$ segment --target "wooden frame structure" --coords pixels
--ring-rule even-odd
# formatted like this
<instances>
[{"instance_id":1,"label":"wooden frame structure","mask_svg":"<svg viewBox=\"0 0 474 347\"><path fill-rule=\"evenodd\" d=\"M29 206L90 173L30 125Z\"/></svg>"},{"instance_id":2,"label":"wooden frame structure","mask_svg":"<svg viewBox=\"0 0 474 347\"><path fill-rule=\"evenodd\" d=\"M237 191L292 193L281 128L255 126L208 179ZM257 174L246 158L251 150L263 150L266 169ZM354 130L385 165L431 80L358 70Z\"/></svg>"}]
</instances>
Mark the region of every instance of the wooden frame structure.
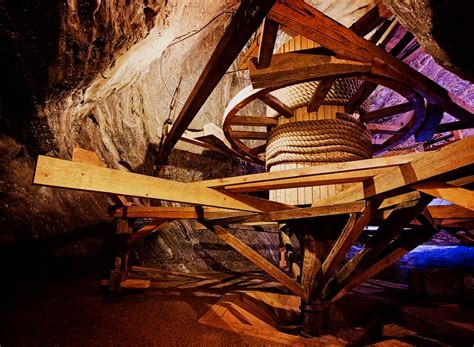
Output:
<instances>
[{"instance_id":1,"label":"wooden frame structure","mask_svg":"<svg viewBox=\"0 0 474 347\"><path fill-rule=\"evenodd\" d=\"M81 151L70 161L39 156L34 179L34 184L112 194L117 205L111 216L117 219L117 233L125 236L121 254L109 282L110 287L120 287L126 277L127 249L136 242L176 219L195 219L292 292L309 303L334 301L360 283L381 271L443 227L466 232L465 237L472 240L474 193L468 189L473 182L474 137L470 137L430 152L379 158L188 183L176 182L102 167L93 154ZM274 119L261 116L253 117L239 115L238 111L252 100L260 99L284 117L291 116L293 111L269 93L275 89L311 80L320 80L308 106L310 110L317 109L336 78L361 78L364 82L345 106L348 111L356 110L377 85L384 85L400 93L408 101L399 105L363 114L362 118L368 122L412 109L416 112L409 124L402 129L381 129L392 135L381 147L386 148L402 141L413 134L422 139L430 138L437 131L446 130L439 123L441 115L446 112L459 119L457 128L474 125L473 110L448 92L395 57L402 49L394 48L393 55L361 37L385 22L389 16L384 8L371 11L351 28L344 27L300 0L257 1L251 0L241 5L163 143L159 159L159 164L165 164L168 154L242 48L266 16L257 59L249 62L252 84L233 99L225 112L224 133L235 151L248 160L259 161L257 155L262 148L249 148L242 139L264 139L266 134L232 130L232 125L272 127L278 122ZM330 251L317 267L314 255L304 259L303 272L310 273L299 282L287 275L233 235L227 226L235 224L269 222L289 224L303 219L317 239L318 224L331 216L341 216L344 226L330 245ZM284 204L252 196L251 192L325 185L353 182L351 188L308 207ZM297 53L272 54L278 28L294 34L302 35L320 44L325 50ZM352 259L345 261L346 253L368 225L379 227L376 236ZM170 201L193 205L193 207L154 207L133 205L124 196ZM127 220L137 218L150 218L154 221L133 233ZM427 206L434 196L452 202L455 206Z\"/></svg>"}]
</instances>

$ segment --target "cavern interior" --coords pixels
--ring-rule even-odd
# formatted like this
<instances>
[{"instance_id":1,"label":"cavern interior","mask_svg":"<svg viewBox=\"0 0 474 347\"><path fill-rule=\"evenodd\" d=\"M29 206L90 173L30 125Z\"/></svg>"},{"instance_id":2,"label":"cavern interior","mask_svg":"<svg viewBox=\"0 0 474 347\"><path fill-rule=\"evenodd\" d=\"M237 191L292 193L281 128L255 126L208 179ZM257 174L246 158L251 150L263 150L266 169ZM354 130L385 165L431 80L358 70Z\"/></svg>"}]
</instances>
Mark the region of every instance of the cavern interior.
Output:
<instances>
[{"instance_id":1,"label":"cavern interior","mask_svg":"<svg viewBox=\"0 0 474 347\"><path fill-rule=\"evenodd\" d=\"M88 346L92 345L225 346L327 346L365 345L382 346L474 346L474 53L474 2L458 0L161 0L0 0L0 49L2 76L0 99L0 255L1 267L0 346Z\"/></svg>"}]
</instances>

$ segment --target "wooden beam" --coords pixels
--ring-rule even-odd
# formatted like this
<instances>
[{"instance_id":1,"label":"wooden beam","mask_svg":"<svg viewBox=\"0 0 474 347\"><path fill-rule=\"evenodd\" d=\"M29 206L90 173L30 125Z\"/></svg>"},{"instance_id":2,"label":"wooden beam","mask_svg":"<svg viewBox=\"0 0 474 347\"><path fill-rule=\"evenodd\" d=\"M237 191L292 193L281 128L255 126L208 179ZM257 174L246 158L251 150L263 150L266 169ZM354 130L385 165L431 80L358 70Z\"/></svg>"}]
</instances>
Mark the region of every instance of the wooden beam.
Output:
<instances>
[{"instance_id":1,"label":"wooden beam","mask_svg":"<svg viewBox=\"0 0 474 347\"><path fill-rule=\"evenodd\" d=\"M291 206L243 195L228 192L224 193L195 184L179 182L117 170L98 167L86 164L72 162L43 156L39 156L33 183L42 185L107 193L119 194L127 196L133 196L179 202L200 205L234 209L255 212L270 211L291 208Z\"/></svg>"},{"instance_id":2,"label":"wooden beam","mask_svg":"<svg viewBox=\"0 0 474 347\"><path fill-rule=\"evenodd\" d=\"M350 97L348 101L344 106L345 112L352 114L356 111L365 100L374 92L377 87L377 84L365 81L362 82L362 83L352 96Z\"/></svg>"},{"instance_id":3,"label":"wooden beam","mask_svg":"<svg viewBox=\"0 0 474 347\"><path fill-rule=\"evenodd\" d=\"M453 205L435 205L433 206L428 206L427 208L430 213L434 219L474 219L474 211L459 206Z\"/></svg>"},{"instance_id":4,"label":"wooden beam","mask_svg":"<svg viewBox=\"0 0 474 347\"><path fill-rule=\"evenodd\" d=\"M332 78L336 76L343 77L366 74L370 71L371 64L367 62L361 62L353 60L340 59L333 56L320 54L313 54L302 51L275 54L272 59L272 63L269 67L258 69L253 61L250 66L250 79L254 88L275 88L287 85L324 78Z\"/></svg>"},{"instance_id":5,"label":"wooden beam","mask_svg":"<svg viewBox=\"0 0 474 347\"><path fill-rule=\"evenodd\" d=\"M412 187L419 191L437 198L443 199L451 202L459 206L461 206L470 210L474 210L474 192L460 187L457 187L447 183L435 181L436 182L429 182L417 184Z\"/></svg>"},{"instance_id":6,"label":"wooden beam","mask_svg":"<svg viewBox=\"0 0 474 347\"><path fill-rule=\"evenodd\" d=\"M229 217L215 222L219 224L229 224L237 222L242 223L270 222L279 221L285 221L297 219L311 218L324 216L346 214L364 211L365 206L365 202L361 201L347 204L338 204L327 206L299 208L288 210L269 212L251 216L245 216Z\"/></svg>"},{"instance_id":7,"label":"wooden beam","mask_svg":"<svg viewBox=\"0 0 474 347\"><path fill-rule=\"evenodd\" d=\"M350 171L353 175L360 170L366 170L384 168L397 166L409 163L413 160L423 157L427 153L414 153L405 155L374 158L347 162L333 163L309 167L287 170L246 175L208 180L192 183L201 185L205 187L220 189L231 189L232 186L246 184L261 183L298 178L303 179L304 177L320 175L346 173L348 177Z\"/></svg>"},{"instance_id":8,"label":"wooden beam","mask_svg":"<svg viewBox=\"0 0 474 347\"><path fill-rule=\"evenodd\" d=\"M183 277L199 279L208 279L213 278L207 275L204 275L192 273L186 273L173 271L158 269L139 266L131 266L131 271L139 272L152 273L156 273L160 275L169 276L179 277Z\"/></svg>"},{"instance_id":9,"label":"wooden beam","mask_svg":"<svg viewBox=\"0 0 474 347\"><path fill-rule=\"evenodd\" d=\"M474 162L474 136L446 145L440 149L435 151L425 152L420 157L398 167L394 167L385 173L373 177L373 179L366 181L363 191L357 186L349 188L337 194L336 196L327 198L317 203L317 205L322 205L354 201L380 195L388 195L392 193L400 194L411 185L417 184L425 180L436 179L441 176L452 173L454 171L463 169L468 170Z\"/></svg>"},{"instance_id":10,"label":"wooden beam","mask_svg":"<svg viewBox=\"0 0 474 347\"><path fill-rule=\"evenodd\" d=\"M410 102L406 102L401 104L388 107L365 113L361 115L361 121L366 122L370 122L382 119L383 118L407 112L413 110L413 106Z\"/></svg>"},{"instance_id":11,"label":"wooden beam","mask_svg":"<svg viewBox=\"0 0 474 347\"><path fill-rule=\"evenodd\" d=\"M274 126L278 124L278 120L274 118L266 117L241 116L235 116L232 120L232 125L237 125L258 126Z\"/></svg>"},{"instance_id":12,"label":"wooden beam","mask_svg":"<svg viewBox=\"0 0 474 347\"><path fill-rule=\"evenodd\" d=\"M258 59L257 68L264 68L270 65L273 53L275 43L279 27L279 24L270 19L266 18L263 25L263 32L261 38L261 43L259 49L258 55Z\"/></svg>"},{"instance_id":13,"label":"wooden beam","mask_svg":"<svg viewBox=\"0 0 474 347\"><path fill-rule=\"evenodd\" d=\"M266 94L262 96L261 95L260 100L272 108L286 118L290 118L294 116L294 111L286 105L283 103L277 98L270 94Z\"/></svg>"},{"instance_id":14,"label":"wooden beam","mask_svg":"<svg viewBox=\"0 0 474 347\"><path fill-rule=\"evenodd\" d=\"M335 80L335 78L324 78L319 81L318 85L313 94L309 102L308 101L307 110L309 112L313 112L317 111L324 100L328 92L330 91Z\"/></svg>"},{"instance_id":15,"label":"wooden beam","mask_svg":"<svg viewBox=\"0 0 474 347\"><path fill-rule=\"evenodd\" d=\"M275 266L237 238L226 230L226 229L220 226L206 223L206 227L213 232L222 240L228 244L242 255L261 269L295 294L306 300L307 294L304 288L295 281L282 272Z\"/></svg>"},{"instance_id":16,"label":"wooden beam","mask_svg":"<svg viewBox=\"0 0 474 347\"><path fill-rule=\"evenodd\" d=\"M403 135L404 131L398 126L390 125L392 124L388 124L368 123L370 124L366 124L367 129L373 134L379 134L398 135Z\"/></svg>"},{"instance_id":17,"label":"wooden beam","mask_svg":"<svg viewBox=\"0 0 474 347\"><path fill-rule=\"evenodd\" d=\"M427 115L424 122L415 134L415 142L421 142L428 141L432 140L433 136L436 132L439 126L444 114L444 108L442 104L428 104L427 109Z\"/></svg>"},{"instance_id":18,"label":"wooden beam","mask_svg":"<svg viewBox=\"0 0 474 347\"><path fill-rule=\"evenodd\" d=\"M232 131L232 133L235 138L242 139L265 140L266 140L268 136L268 132L248 131Z\"/></svg>"},{"instance_id":19,"label":"wooden beam","mask_svg":"<svg viewBox=\"0 0 474 347\"><path fill-rule=\"evenodd\" d=\"M106 167L104 162L99 158L95 152L76 147L73 148L72 161L75 162L93 165L101 167ZM115 204L125 206L130 206L133 204L127 200L125 196L121 195L109 194L109 197Z\"/></svg>"},{"instance_id":20,"label":"wooden beam","mask_svg":"<svg viewBox=\"0 0 474 347\"><path fill-rule=\"evenodd\" d=\"M169 153L177 142L228 69L261 23L275 2L275 0L251 0L242 2L233 16L222 37L217 45L203 71L181 110L168 134L165 138L158 157L158 163L162 165L166 162Z\"/></svg>"},{"instance_id":21,"label":"wooden beam","mask_svg":"<svg viewBox=\"0 0 474 347\"><path fill-rule=\"evenodd\" d=\"M169 224L169 220L159 219L161 220L156 220L144 226L127 238L127 246L130 247L134 245L137 242L145 238L150 235L156 231L161 229L165 227Z\"/></svg>"},{"instance_id":22,"label":"wooden beam","mask_svg":"<svg viewBox=\"0 0 474 347\"><path fill-rule=\"evenodd\" d=\"M233 217L239 216L241 217L254 215L255 213L238 211L233 210L208 207L173 207L151 206L132 206L128 207L122 207L118 208L113 211L113 217L120 218L148 218L171 219L201 219L208 220Z\"/></svg>"},{"instance_id":23,"label":"wooden beam","mask_svg":"<svg viewBox=\"0 0 474 347\"><path fill-rule=\"evenodd\" d=\"M368 34L373 30L392 16L391 11L385 6L381 3L378 3L366 13L349 28L351 30L359 36L364 36Z\"/></svg>"}]
</instances>

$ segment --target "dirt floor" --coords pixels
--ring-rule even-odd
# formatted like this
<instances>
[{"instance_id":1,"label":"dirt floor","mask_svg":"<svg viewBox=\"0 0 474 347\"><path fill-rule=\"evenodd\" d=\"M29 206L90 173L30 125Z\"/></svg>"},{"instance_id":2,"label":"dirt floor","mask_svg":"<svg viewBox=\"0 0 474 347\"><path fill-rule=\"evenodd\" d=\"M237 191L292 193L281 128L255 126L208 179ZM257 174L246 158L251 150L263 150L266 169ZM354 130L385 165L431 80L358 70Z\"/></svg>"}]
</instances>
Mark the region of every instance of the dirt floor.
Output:
<instances>
[{"instance_id":1,"label":"dirt floor","mask_svg":"<svg viewBox=\"0 0 474 347\"><path fill-rule=\"evenodd\" d=\"M99 290L98 280L82 279L55 281L32 281L17 283L16 290L4 296L0 311L0 346L107 346L111 345L182 346L250 346L278 345L263 340L198 323L198 319L227 292L234 290L257 290L261 287L268 287L267 279L260 274L250 272L243 274L229 274L209 279L180 279L167 277L152 281L152 287L143 292L137 292L118 297L109 297ZM399 301L404 294L404 288L396 288L389 299L391 307L398 306L403 315L384 325L384 340L394 339L415 345L462 345L471 346L474 342L474 329L473 310L454 304L447 305L417 304ZM376 282L363 288L359 286L358 293L372 298L388 293L381 284ZM277 284L273 283L270 290L279 291Z\"/></svg>"}]
</instances>

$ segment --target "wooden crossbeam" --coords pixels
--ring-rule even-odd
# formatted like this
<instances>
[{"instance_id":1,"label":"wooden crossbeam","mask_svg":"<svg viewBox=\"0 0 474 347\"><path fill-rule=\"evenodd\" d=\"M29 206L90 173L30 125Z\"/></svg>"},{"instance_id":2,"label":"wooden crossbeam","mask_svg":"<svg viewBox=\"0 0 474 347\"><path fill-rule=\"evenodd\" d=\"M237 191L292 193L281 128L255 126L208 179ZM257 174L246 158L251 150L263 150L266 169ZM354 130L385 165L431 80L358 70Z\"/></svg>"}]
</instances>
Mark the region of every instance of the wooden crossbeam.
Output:
<instances>
[{"instance_id":1,"label":"wooden crossbeam","mask_svg":"<svg viewBox=\"0 0 474 347\"><path fill-rule=\"evenodd\" d=\"M355 75L367 74L371 67L371 63L344 59L340 59L333 56L320 54L312 54L305 52L294 52L275 54L272 59L272 64L266 68L258 69L252 62L250 65L250 79L254 88L271 88L323 78L344 77Z\"/></svg>"},{"instance_id":2,"label":"wooden crossbeam","mask_svg":"<svg viewBox=\"0 0 474 347\"><path fill-rule=\"evenodd\" d=\"M371 69L371 73L390 78L402 82L415 90L432 104L443 103L445 111L457 118L470 124L474 124L474 108L453 95L430 79L375 45L358 36L354 32L321 13L302 0L280 0L273 6L268 16L281 25L318 43L324 47L334 52L340 57L366 62L371 62L376 58L385 63Z\"/></svg>"},{"instance_id":3,"label":"wooden crossbeam","mask_svg":"<svg viewBox=\"0 0 474 347\"><path fill-rule=\"evenodd\" d=\"M208 207L173 207L151 206L131 206L129 207L122 207L118 208L113 211L113 216L117 218L150 218L173 219L201 219L208 220L241 216L239 217L251 216L255 213L238 211L233 210Z\"/></svg>"},{"instance_id":4,"label":"wooden crossbeam","mask_svg":"<svg viewBox=\"0 0 474 347\"><path fill-rule=\"evenodd\" d=\"M275 266L237 238L221 226L206 223L205 226L212 231L222 240L228 244L242 255L261 269L295 294L306 300L307 294L305 290L302 286L282 272Z\"/></svg>"},{"instance_id":5,"label":"wooden crossbeam","mask_svg":"<svg viewBox=\"0 0 474 347\"><path fill-rule=\"evenodd\" d=\"M124 195L187 203L192 204L256 212L280 210L292 207L290 206L270 201L228 192L223 193L197 184L179 182L117 170L98 167L86 164L72 162L43 156L39 156L33 183L42 185Z\"/></svg>"},{"instance_id":6,"label":"wooden crossbeam","mask_svg":"<svg viewBox=\"0 0 474 347\"><path fill-rule=\"evenodd\" d=\"M150 235L156 231L161 229L165 227L169 224L169 221L164 219L160 219L152 222L144 226L127 238L127 245L128 247L132 246L137 242L145 238Z\"/></svg>"},{"instance_id":7,"label":"wooden crossbeam","mask_svg":"<svg viewBox=\"0 0 474 347\"><path fill-rule=\"evenodd\" d=\"M235 138L244 139L264 140L266 140L268 136L268 132L248 131L232 131L232 133Z\"/></svg>"},{"instance_id":8,"label":"wooden crossbeam","mask_svg":"<svg viewBox=\"0 0 474 347\"><path fill-rule=\"evenodd\" d=\"M269 212L251 216L241 216L225 218L215 222L219 224L244 223L268 222L283 221L287 221L297 219L311 218L324 216L346 214L364 211L365 206L365 202L360 201L358 202L343 204L338 204L327 206L311 207Z\"/></svg>"},{"instance_id":9,"label":"wooden crossbeam","mask_svg":"<svg viewBox=\"0 0 474 347\"><path fill-rule=\"evenodd\" d=\"M428 104L427 109L427 115L422 125L415 134L415 140L418 142L428 141L432 140L433 136L436 132L443 117L444 113L444 109L442 104Z\"/></svg>"},{"instance_id":10,"label":"wooden crossbeam","mask_svg":"<svg viewBox=\"0 0 474 347\"><path fill-rule=\"evenodd\" d=\"M470 210L474 210L474 192L460 187L457 187L447 183L435 181L436 182L429 182L417 184L412 187L419 191L429 195L449 201L459 206L461 206Z\"/></svg>"},{"instance_id":11,"label":"wooden crossbeam","mask_svg":"<svg viewBox=\"0 0 474 347\"><path fill-rule=\"evenodd\" d=\"M181 110L168 134L165 138L158 157L158 163L163 165L166 161L169 153L184 132L223 76L242 50L245 45L261 23L275 2L275 0L250 0L241 3L231 20L194 87Z\"/></svg>"},{"instance_id":12,"label":"wooden crossbeam","mask_svg":"<svg viewBox=\"0 0 474 347\"><path fill-rule=\"evenodd\" d=\"M470 126L467 124L461 121L456 121L452 122L439 124L438 128L437 128L436 132L439 133L454 131L463 129L472 128L472 126Z\"/></svg>"},{"instance_id":13,"label":"wooden crossbeam","mask_svg":"<svg viewBox=\"0 0 474 347\"><path fill-rule=\"evenodd\" d=\"M263 30L261 38L261 42L259 47L258 58L258 62L257 64L258 68L264 68L270 65L273 53L275 43L279 27L278 23L271 20L272 19L265 18L263 26Z\"/></svg>"},{"instance_id":14,"label":"wooden crossbeam","mask_svg":"<svg viewBox=\"0 0 474 347\"><path fill-rule=\"evenodd\" d=\"M270 94L266 94L262 96L259 99L267 105L272 108L286 118L292 118L294 115L294 110L289 107L282 102L277 98Z\"/></svg>"},{"instance_id":15,"label":"wooden crossbeam","mask_svg":"<svg viewBox=\"0 0 474 347\"><path fill-rule=\"evenodd\" d=\"M428 206L427 208L430 213L434 219L474 219L474 212L468 209L454 205L436 205L434 206Z\"/></svg>"},{"instance_id":16,"label":"wooden crossbeam","mask_svg":"<svg viewBox=\"0 0 474 347\"><path fill-rule=\"evenodd\" d=\"M335 78L324 78L319 81L318 85L313 94L309 102L308 101L307 110L309 112L313 112L317 111L324 100L328 92L330 91L335 80Z\"/></svg>"},{"instance_id":17,"label":"wooden crossbeam","mask_svg":"<svg viewBox=\"0 0 474 347\"><path fill-rule=\"evenodd\" d=\"M278 120L274 118L266 117L241 116L235 116L232 120L232 125L237 125L258 126L274 126L278 124Z\"/></svg>"},{"instance_id":18,"label":"wooden crossbeam","mask_svg":"<svg viewBox=\"0 0 474 347\"><path fill-rule=\"evenodd\" d=\"M370 122L382 119L383 118L407 112L413 110L413 106L410 102L406 102L401 104L388 107L365 113L361 115L361 121L366 122Z\"/></svg>"},{"instance_id":19,"label":"wooden crossbeam","mask_svg":"<svg viewBox=\"0 0 474 347\"><path fill-rule=\"evenodd\" d=\"M348 177L350 171L352 175L361 170L377 169L402 165L410 162L427 154L425 153L413 153L405 155L367 159L348 162L333 163L309 167L287 170L254 174L208 180L192 183L201 185L206 187L220 189L231 189L232 186L247 184L261 183L298 178L303 179L304 177L329 174L334 174L347 173Z\"/></svg>"},{"instance_id":20,"label":"wooden crossbeam","mask_svg":"<svg viewBox=\"0 0 474 347\"><path fill-rule=\"evenodd\" d=\"M399 126L395 126L388 124L380 124L368 123L370 124L366 124L367 129L373 134L378 134L399 135L403 135L404 132L403 132Z\"/></svg>"},{"instance_id":21,"label":"wooden crossbeam","mask_svg":"<svg viewBox=\"0 0 474 347\"><path fill-rule=\"evenodd\" d=\"M354 201L379 195L388 195L394 192L404 193L399 190L408 189L408 186L420 183L424 180L435 179L440 176L445 175L454 171L464 169L471 167L474 162L474 136L472 136L450 144L436 151L424 152L422 156L398 167L394 167L385 173L373 177L373 179L366 181L363 191L357 186L346 189L335 196L327 198L317 203L316 205L323 205Z\"/></svg>"}]
</instances>

